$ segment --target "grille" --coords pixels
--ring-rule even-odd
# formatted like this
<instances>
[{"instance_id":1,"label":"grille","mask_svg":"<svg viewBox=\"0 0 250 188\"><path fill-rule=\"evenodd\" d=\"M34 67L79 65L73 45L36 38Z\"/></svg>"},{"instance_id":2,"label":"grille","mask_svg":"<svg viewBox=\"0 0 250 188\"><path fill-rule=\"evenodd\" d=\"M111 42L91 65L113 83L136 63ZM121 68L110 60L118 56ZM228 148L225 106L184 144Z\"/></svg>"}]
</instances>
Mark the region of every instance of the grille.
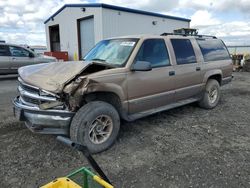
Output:
<instances>
[{"instance_id":1,"label":"grille","mask_svg":"<svg viewBox=\"0 0 250 188\"><path fill-rule=\"evenodd\" d=\"M39 90L35 88L31 87L29 87L29 86L24 84L19 81L19 85L25 90L29 92L39 94Z\"/></svg>"},{"instance_id":2,"label":"grille","mask_svg":"<svg viewBox=\"0 0 250 188\"><path fill-rule=\"evenodd\" d=\"M37 105L41 104L43 101L39 101L39 100L31 98L24 96L22 96L22 98L25 102Z\"/></svg>"},{"instance_id":3,"label":"grille","mask_svg":"<svg viewBox=\"0 0 250 188\"><path fill-rule=\"evenodd\" d=\"M29 84L24 83L19 77L19 90L23 103L28 103L28 105L32 105L36 106L41 104L45 102L56 101L56 99L55 97L51 95L45 96L40 96L40 92L39 89L28 85Z\"/></svg>"}]
</instances>

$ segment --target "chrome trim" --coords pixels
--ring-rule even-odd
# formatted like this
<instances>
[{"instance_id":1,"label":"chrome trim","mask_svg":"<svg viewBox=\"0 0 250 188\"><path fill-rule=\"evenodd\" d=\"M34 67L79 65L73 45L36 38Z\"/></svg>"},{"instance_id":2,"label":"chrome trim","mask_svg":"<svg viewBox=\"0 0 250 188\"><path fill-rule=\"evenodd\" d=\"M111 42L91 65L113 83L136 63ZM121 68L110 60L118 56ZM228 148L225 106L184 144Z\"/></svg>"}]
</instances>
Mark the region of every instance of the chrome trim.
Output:
<instances>
[{"instance_id":1,"label":"chrome trim","mask_svg":"<svg viewBox=\"0 0 250 188\"><path fill-rule=\"evenodd\" d=\"M33 106L38 107L38 105L33 103L30 103L26 101L22 98L22 96L19 97L20 102L24 104L25 105L29 106Z\"/></svg>"},{"instance_id":2,"label":"chrome trim","mask_svg":"<svg viewBox=\"0 0 250 188\"><path fill-rule=\"evenodd\" d=\"M50 122L50 120L56 121L70 121L71 117L70 116L68 117L62 117L58 115L54 115L38 114L34 114L26 112L24 112L25 117L33 122L36 122L38 124L42 124L42 122L47 122L47 126L49 124L51 124L51 126L57 126L53 124L55 122ZM60 124L59 122L57 123Z\"/></svg>"},{"instance_id":3,"label":"chrome trim","mask_svg":"<svg viewBox=\"0 0 250 188\"><path fill-rule=\"evenodd\" d=\"M23 81L20 77L18 77L18 81L22 84L26 86L30 87L34 89L37 89L39 92L39 88L28 84Z\"/></svg>"},{"instance_id":4,"label":"chrome trim","mask_svg":"<svg viewBox=\"0 0 250 188\"><path fill-rule=\"evenodd\" d=\"M41 110L37 107L33 106L30 106L23 104L19 96L12 101L14 106L14 115L16 111L19 111L21 115L16 117L21 121L24 121L26 125L31 131L42 134L53 134L68 135L71 121L75 113L65 110Z\"/></svg>"},{"instance_id":5,"label":"chrome trim","mask_svg":"<svg viewBox=\"0 0 250 188\"><path fill-rule=\"evenodd\" d=\"M39 90L41 91L48 94L49 95L51 95L58 98L60 97L58 95L45 90L41 89Z\"/></svg>"},{"instance_id":6,"label":"chrome trim","mask_svg":"<svg viewBox=\"0 0 250 188\"><path fill-rule=\"evenodd\" d=\"M33 99L47 101L56 101L57 99L53 97L40 96L38 95L25 90L20 86L18 86L18 90L21 96L26 96Z\"/></svg>"},{"instance_id":7,"label":"chrome trim","mask_svg":"<svg viewBox=\"0 0 250 188\"><path fill-rule=\"evenodd\" d=\"M17 107L22 109L34 111L41 112L48 112L63 113L67 113L74 114L74 112L72 112L65 110L56 110L52 109L54 110L50 109L46 110L42 110L37 106L30 106L22 104L19 102L18 101L19 98L15 98L13 101L13 104Z\"/></svg>"},{"instance_id":8,"label":"chrome trim","mask_svg":"<svg viewBox=\"0 0 250 188\"><path fill-rule=\"evenodd\" d=\"M18 80L21 84L34 89L38 90L39 93L41 91L53 96L58 98L60 97L56 94L50 92L43 89L41 89L35 86L30 85L26 83L19 77L18 76Z\"/></svg>"}]
</instances>

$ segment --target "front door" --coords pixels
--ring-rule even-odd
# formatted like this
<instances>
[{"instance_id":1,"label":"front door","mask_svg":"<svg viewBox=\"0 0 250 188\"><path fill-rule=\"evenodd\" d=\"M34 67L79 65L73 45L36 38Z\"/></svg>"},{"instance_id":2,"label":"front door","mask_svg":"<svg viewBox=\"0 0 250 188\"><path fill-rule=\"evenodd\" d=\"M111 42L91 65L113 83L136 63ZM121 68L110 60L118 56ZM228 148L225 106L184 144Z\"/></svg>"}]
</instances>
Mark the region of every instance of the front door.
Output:
<instances>
[{"instance_id":1,"label":"front door","mask_svg":"<svg viewBox=\"0 0 250 188\"><path fill-rule=\"evenodd\" d=\"M80 58L82 59L89 50L93 47L94 47L95 42L94 37L94 19L95 18L91 17L86 19L82 19L79 21L79 25L80 41Z\"/></svg>"},{"instance_id":2,"label":"front door","mask_svg":"<svg viewBox=\"0 0 250 188\"><path fill-rule=\"evenodd\" d=\"M137 71L132 71L128 73L128 95L129 109L129 113L132 114L149 110L163 106L169 104L173 102L175 85L174 80L174 75L170 74L173 72L173 68L170 62L167 48L166 47L164 39L146 39L143 43L134 61L146 61L151 63L152 69L151 71L145 71L141 72Z\"/></svg>"},{"instance_id":3,"label":"front door","mask_svg":"<svg viewBox=\"0 0 250 188\"><path fill-rule=\"evenodd\" d=\"M10 62L11 67L11 71L13 72L17 72L17 69L23 66L25 66L30 65L35 63L35 59L34 57L30 57L30 52L27 50L21 47L17 46L9 46L11 57L10 59L11 63Z\"/></svg>"},{"instance_id":4,"label":"front door","mask_svg":"<svg viewBox=\"0 0 250 188\"><path fill-rule=\"evenodd\" d=\"M7 74L11 73L10 68L10 56L9 49L8 45L0 45L0 74Z\"/></svg>"}]
</instances>

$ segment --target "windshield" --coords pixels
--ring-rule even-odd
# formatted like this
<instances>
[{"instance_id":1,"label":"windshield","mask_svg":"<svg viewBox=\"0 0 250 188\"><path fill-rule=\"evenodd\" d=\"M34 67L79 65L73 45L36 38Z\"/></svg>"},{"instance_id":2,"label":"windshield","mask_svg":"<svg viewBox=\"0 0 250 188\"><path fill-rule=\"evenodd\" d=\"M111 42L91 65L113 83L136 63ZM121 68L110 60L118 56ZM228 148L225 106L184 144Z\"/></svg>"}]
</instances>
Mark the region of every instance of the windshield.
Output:
<instances>
[{"instance_id":1,"label":"windshield","mask_svg":"<svg viewBox=\"0 0 250 188\"><path fill-rule=\"evenodd\" d=\"M112 39L110 40L105 40L101 41L91 50L87 54L84 59L84 60L91 61L102 61L108 64L115 66L123 66L126 62L130 55L135 45L136 45L137 39Z\"/></svg>"}]
</instances>

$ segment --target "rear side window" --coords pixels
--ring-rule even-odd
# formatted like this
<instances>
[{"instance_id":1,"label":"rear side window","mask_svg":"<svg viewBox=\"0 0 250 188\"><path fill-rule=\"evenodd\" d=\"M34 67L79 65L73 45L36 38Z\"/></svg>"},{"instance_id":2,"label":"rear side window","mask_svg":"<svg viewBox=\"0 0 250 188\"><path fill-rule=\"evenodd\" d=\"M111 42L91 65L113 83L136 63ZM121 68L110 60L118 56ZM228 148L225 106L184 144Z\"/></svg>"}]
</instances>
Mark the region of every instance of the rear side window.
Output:
<instances>
[{"instance_id":1,"label":"rear side window","mask_svg":"<svg viewBox=\"0 0 250 188\"><path fill-rule=\"evenodd\" d=\"M194 51L190 40L188 39L171 39L171 42L175 53L176 59L177 64L180 65L185 64L196 63L196 59Z\"/></svg>"},{"instance_id":2,"label":"rear side window","mask_svg":"<svg viewBox=\"0 0 250 188\"><path fill-rule=\"evenodd\" d=\"M203 40L197 39L198 44L200 48L204 58L204 61L212 61L223 60L230 59L229 53L228 52L225 46L222 41L217 39L207 40Z\"/></svg>"},{"instance_id":3,"label":"rear side window","mask_svg":"<svg viewBox=\"0 0 250 188\"><path fill-rule=\"evenodd\" d=\"M135 59L137 61L146 61L151 63L152 68L171 65L170 64L168 52L166 47L165 42L163 39L147 39L149 40L145 40L141 46L141 47Z\"/></svg>"},{"instance_id":4,"label":"rear side window","mask_svg":"<svg viewBox=\"0 0 250 188\"><path fill-rule=\"evenodd\" d=\"M0 45L0 56L9 56L9 47L5 45Z\"/></svg>"}]
</instances>

